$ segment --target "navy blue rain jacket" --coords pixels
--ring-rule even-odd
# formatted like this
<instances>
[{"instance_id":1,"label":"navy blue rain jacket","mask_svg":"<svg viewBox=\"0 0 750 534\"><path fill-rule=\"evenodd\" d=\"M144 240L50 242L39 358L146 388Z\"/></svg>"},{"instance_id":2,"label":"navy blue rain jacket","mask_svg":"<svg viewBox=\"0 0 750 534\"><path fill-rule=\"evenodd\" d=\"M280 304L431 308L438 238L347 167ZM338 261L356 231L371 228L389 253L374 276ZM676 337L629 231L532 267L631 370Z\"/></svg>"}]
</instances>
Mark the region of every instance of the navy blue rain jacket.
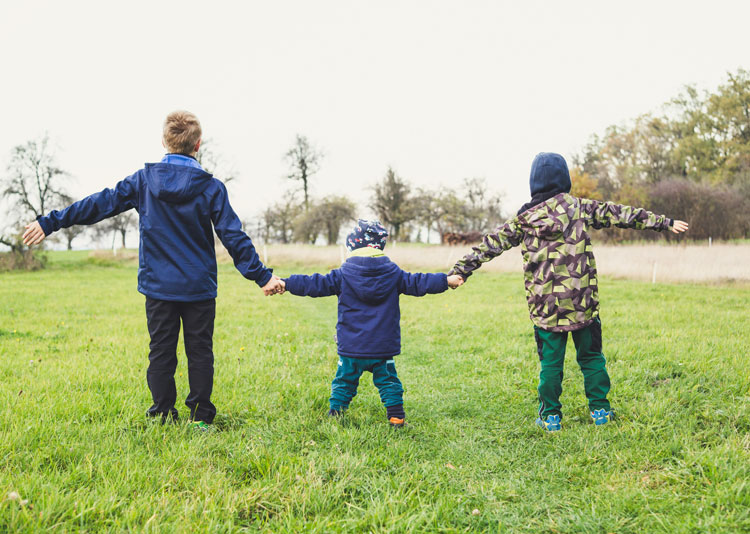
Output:
<instances>
[{"instance_id":1,"label":"navy blue rain jacket","mask_svg":"<svg viewBox=\"0 0 750 534\"><path fill-rule=\"evenodd\" d=\"M113 189L107 189L89 196L60 211L54 211L37 219L46 235L63 228L78 224L90 225L133 208L139 213L140 246L139 251L138 291L149 297L162 300L192 302L215 298L217 293L217 270L212 225L242 275L263 287L273 275L261 262L251 240L242 230L240 221L230 205L225 185L200 168L166 163L151 164L119 182Z\"/></svg>"},{"instance_id":2,"label":"navy blue rain jacket","mask_svg":"<svg viewBox=\"0 0 750 534\"><path fill-rule=\"evenodd\" d=\"M338 295L338 313L337 334L338 354L345 357L360 358L388 358L400 354L401 348L399 294L422 296L429 293L440 293L448 290L447 277L444 273L411 273L403 271L386 257L350 257L342 266L326 275L294 275L285 279L286 289L294 295L316 297Z\"/></svg>"}]
</instances>

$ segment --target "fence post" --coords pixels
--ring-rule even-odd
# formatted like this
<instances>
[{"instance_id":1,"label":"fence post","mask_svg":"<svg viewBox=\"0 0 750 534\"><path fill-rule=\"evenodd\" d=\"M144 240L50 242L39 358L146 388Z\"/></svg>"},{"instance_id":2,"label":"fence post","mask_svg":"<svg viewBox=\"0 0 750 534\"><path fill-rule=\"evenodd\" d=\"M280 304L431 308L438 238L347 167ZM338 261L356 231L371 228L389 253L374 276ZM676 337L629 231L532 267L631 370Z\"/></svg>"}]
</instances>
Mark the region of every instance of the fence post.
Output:
<instances>
[{"instance_id":1,"label":"fence post","mask_svg":"<svg viewBox=\"0 0 750 534\"><path fill-rule=\"evenodd\" d=\"M655 260L652 267L652 284L655 284L656 280L657 264L657 263Z\"/></svg>"},{"instance_id":2,"label":"fence post","mask_svg":"<svg viewBox=\"0 0 750 534\"><path fill-rule=\"evenodd\" d=\"M708 245L710 249L712 245L712 237L709 237L708 240Z\"/></svg>"}]
</instances>

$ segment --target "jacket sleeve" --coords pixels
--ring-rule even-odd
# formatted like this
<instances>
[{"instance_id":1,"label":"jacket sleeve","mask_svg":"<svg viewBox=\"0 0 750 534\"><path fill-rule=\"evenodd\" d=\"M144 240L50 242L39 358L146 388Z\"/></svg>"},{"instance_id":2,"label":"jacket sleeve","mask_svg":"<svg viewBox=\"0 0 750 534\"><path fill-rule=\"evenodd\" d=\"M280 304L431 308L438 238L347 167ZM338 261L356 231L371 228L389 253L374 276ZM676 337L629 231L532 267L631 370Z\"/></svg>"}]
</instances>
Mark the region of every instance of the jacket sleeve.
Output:
<instances>
[{"instance_id":1,"label":"jacket sleeve","mask_svg":"<svg viewBox=\"0 0 750 534\"><path fill-rule=\"evenodd\" d=\"M119 182L111 189L105 189L76 202L61 211L52 211L46 216L41 216L37 219L45 234L48 235L55 231L75 225L92 225L106 218L114 216L130 209L138 207L138 187L139 173L135 173Z\"/></svg>"},{"instance_id":2,"label":"jacket sleeve","mask_svg":"<svg viewBox=\"0 0 750 534\"><path fill-rule=\"evenodd\" d=\"M413 273L402 271L399 283L399 293L419 297L429 294L435 294L445 292L448 288L447 279L447 275L443 273Z\"/></svg>"},{"instance_id":3,"label":"jacket sleeve","mask_svg":"<svg viewBox=\"0 0 750 534\"><path fill-rule=\"evenodd\" d=\"M286 290L295 295L299 296L322 297L335 295L339 295L341 290L341 275L340 270L336 269L325 275L320 274L306 275L293 275L288 278L284 279L286 286Z\"/></svg>"},{"instance_id":4,"label":"jacket sleeve","mask_svg":"<svg viewBox=\"0 0 750 534\"><path fill-rule=\"evenodd\" d=\"M589 199L579 199L581 216L590 226L596 229L607 228L613 225L620 228L649 229L661 231L669 228L673 221L663 215L657 215L642 208L637 208L625 205L616 204L612 202L605 202Z\"/></svg>"},{"instance_id":5,"label":"jacket sleeve","mask_svg":"<svg viewBox=\"0 0 750 534\"><path fill-rule=\"evenodd\" d=\"M498 256L507 250L519 245L523 238L523 231L517 216L498 227L495 232L485 235L481 244L472 248L472 252L466 255L456 263L448 274L460 274L465 280L477 269L484 263Z\"/></svg>"},{"instance_id":6,"label":"jacket sleeve","mask_svg":"<svg viewBox=\"0 0 750 534\"><path fill-rule=\"evenodd\" d=\"M211 206L211 218L217 235L230 254L238 271L246 278L255 281L258 286L263 287L272 277L272 270L265 267L261 261L249 236L243 231L241 222L229 203L227 190L223 183L217 180L218 192L213 196Z\"/></svg>"}]
</instances>

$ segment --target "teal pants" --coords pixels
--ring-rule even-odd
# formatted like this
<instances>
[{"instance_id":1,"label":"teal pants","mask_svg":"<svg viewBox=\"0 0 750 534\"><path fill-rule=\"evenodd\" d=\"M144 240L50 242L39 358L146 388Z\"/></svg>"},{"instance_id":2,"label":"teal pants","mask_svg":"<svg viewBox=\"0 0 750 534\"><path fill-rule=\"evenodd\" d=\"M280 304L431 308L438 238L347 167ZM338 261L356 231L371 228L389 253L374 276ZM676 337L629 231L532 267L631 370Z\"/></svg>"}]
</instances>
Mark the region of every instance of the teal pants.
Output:
<instances>
[{"instance_id":1,"label":"teal pants","mask_svg":"<svg viewBox=\"0 0 750 534\"><path fill-rule=\"evenodd\" d=\"M403 404L403 387L398 377L393 359L364 359L339 356L337 373L332 383L332 388L330 400L330 408L336 410L345 410L356 395L360 377L366 371L372 372L373 382L379 392L383 405L387 407Z\"/></svg>"},{"instance_id":2,"label":"teal pants","mask_svg":"<svg viewBox=\"0 0 750 534\"><path fill-rule=\"evenodd\" d=\"M607 398L610 387L610 379L606 369L606 363L602 350L601 324L598 318L586 328L571 332L576 349L577 362L583 374L585 393L591 410L603 409L610 410L610 404ZM568 332L551 332L535 327L535 335L541 368L538 390L540 403L539 416L544 420L549 414L562 416L560 398L562 391L563 368Z\"/></svg>"}]
</instances>

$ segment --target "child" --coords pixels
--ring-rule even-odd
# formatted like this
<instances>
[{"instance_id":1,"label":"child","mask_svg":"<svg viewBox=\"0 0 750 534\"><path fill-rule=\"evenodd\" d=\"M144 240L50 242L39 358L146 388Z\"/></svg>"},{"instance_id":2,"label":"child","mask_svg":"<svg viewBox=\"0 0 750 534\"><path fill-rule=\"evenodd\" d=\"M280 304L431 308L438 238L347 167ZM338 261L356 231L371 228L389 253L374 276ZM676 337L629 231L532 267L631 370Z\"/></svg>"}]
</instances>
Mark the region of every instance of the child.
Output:
<instances>
[{"instance_id":1,"label":"child","mask_svg":"<svg viewBox=\"0 0 750 534\"><path fill-rule=\"evenodd\" d=\"M456 288L464 281L460 276L449 277L442 273L429 274L404 272L383 253L388 234L379 222L360 220L345 242L350 256L340 267L326 275L316 274L311 276L297 275L284 279L285 289L295 295L317 297L338 295L338 320L336 332L339 359L337 372L332 384L329 415L336 416L343 414L356 394L360 376L366 371L373 373L373 381L386 408L386 416L391 426L402 427L406 423L403 402L403 389L396 372L394 358L401 350L399 295L423 296L428 293L442 293L449 287Z\"/></svg>"},{"instance_id":2,"label":"child","mask_svg":"<svg viewBox=\"0 0 750 534\"><path fill-rule=\"evenodd\" d=\"M606 396L611 386L603 355L595 262L587 227L598 229L614 225L621 228L664 230L680 233L688 229L687 223L658 216L643 209L575 197L569 194L571 183L567 165L563 157L553 153L540 153L533 160L530 177L531 201L523 206L515 217L484 237L483 242L456 264L449 274L457 273L466 279L485 262L518 245L522 246L526 294L541 364L540 380L538 388L540 403L537 424L549 432L560 430L562 413L559 398L562 391L563 364L568 332L571 332L576 347L578 363L584 376L584 387L594 423L599 426L610 421L612 413Z\"/></svg>"},{"instance_id":3,"label":"child","mask_svg":"<svg viewBox=\"0 0 750 534\"><path fill-rule=\"evenodd\" d=\"M78 224L89 225L133 208L139 213L140 246L139 253L138 290L146 296L146 316L151 341L147 381L154 401L147 415L176 420L179 412L175 409L176 393L174 375L177 363L176 352L181 320L183 325L190 391L185 403L190 410L192 425L204 431L213 420L216 410L210 399L213 383L213 358L212 345L217 289L217 271L212 226L232 257L235 265L242 275L258 284L266 295L282 291L280 280L262 264L249 237L242 231L240 221L229 204L226 186L203 169L195 158L201 143L201 126L196 116L186 111L176 111L167 116L163 129L163 145L168 151L160 163L150 164L116 184L115 189L105 189L81 200L61 211L53 211L27 226L23 238L27 245L36 245L52 232Z\"/></svg>"}]
</instances>

